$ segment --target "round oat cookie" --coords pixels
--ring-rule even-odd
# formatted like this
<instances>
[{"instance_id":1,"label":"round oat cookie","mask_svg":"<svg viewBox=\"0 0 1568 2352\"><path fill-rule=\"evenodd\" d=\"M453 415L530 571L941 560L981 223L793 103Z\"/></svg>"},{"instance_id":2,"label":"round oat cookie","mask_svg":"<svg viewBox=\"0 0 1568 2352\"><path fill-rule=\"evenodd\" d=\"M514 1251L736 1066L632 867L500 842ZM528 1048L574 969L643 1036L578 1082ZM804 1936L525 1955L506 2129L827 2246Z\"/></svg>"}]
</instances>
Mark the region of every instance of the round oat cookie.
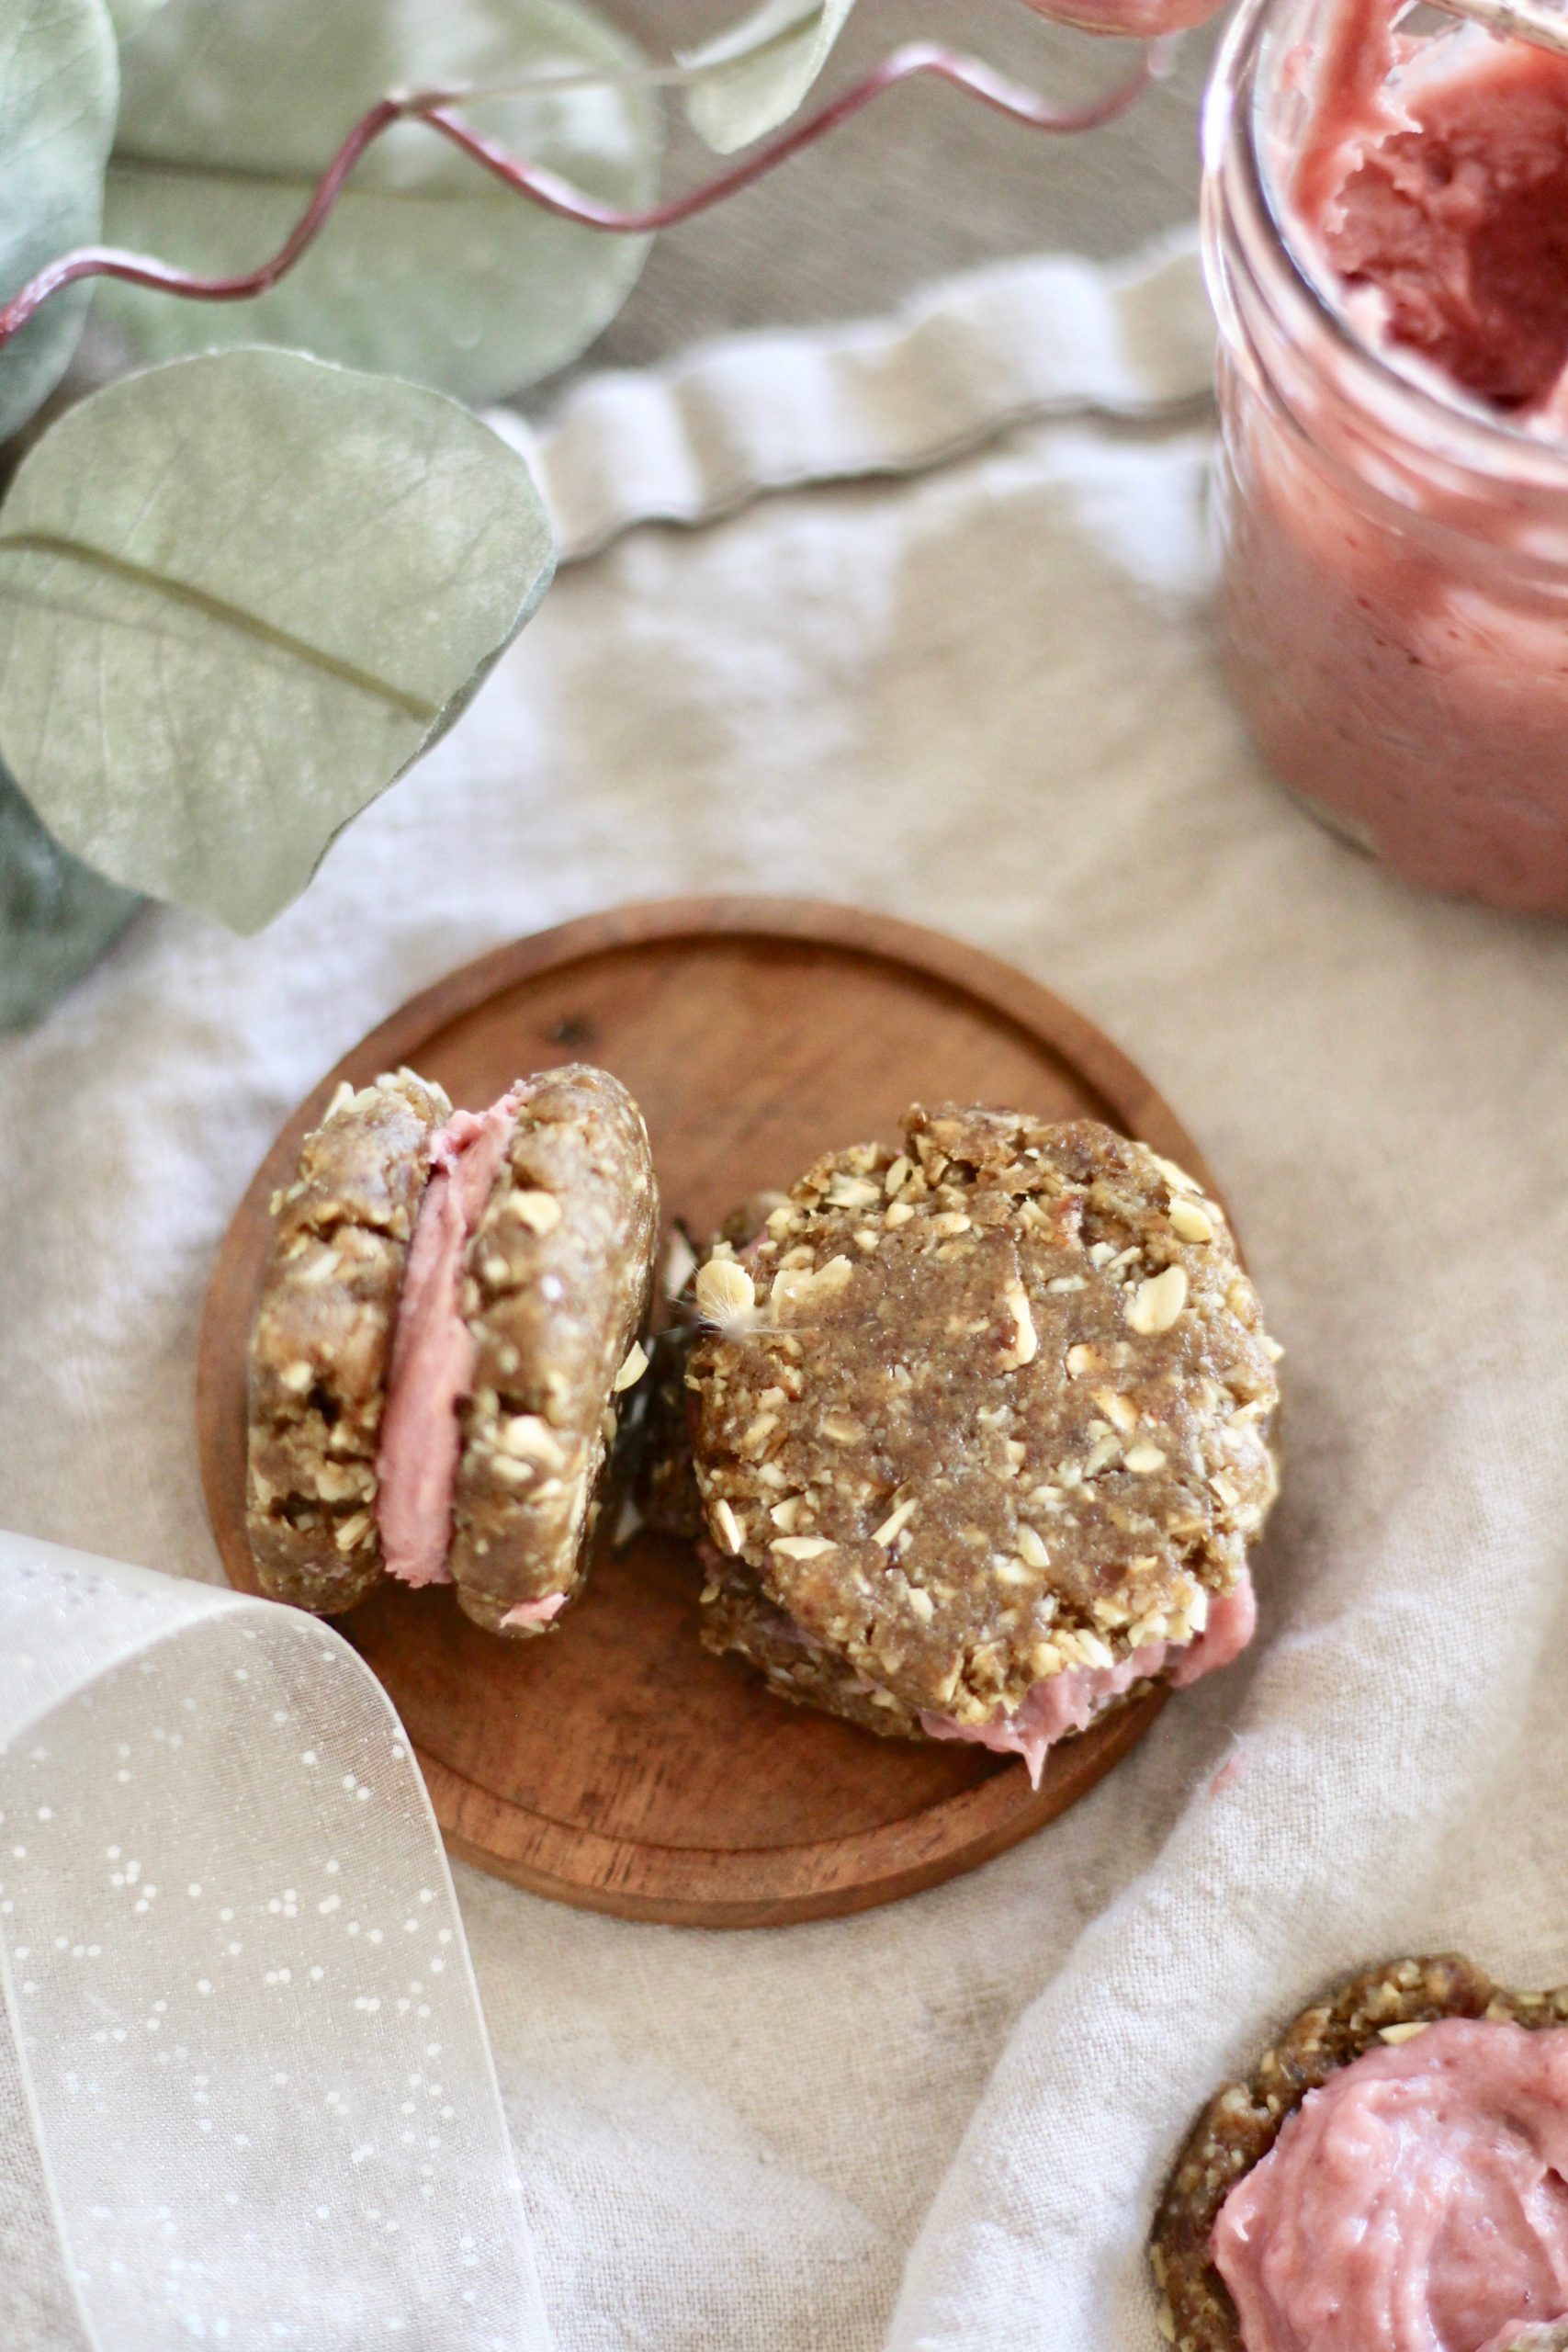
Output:
<instances>
[{"instance_id":1,"label":"round oat cookie","mask_svg":"<svg viewBox=\"0 0 1568 2352\"><path fill-rule=\"evenodd\" d=\"M350 1609L381 1577L381 1553L375 1516L375 1462L384 1402L389 1345L411 1236L429 1170L431 1140L452 1113L444 1091L403 1069L358 1091L342 1085L321 1125L304 1139L295 1181L273 1198L276 1227L263 1281L252 1346L249 1398L247 1527L259 1580L269 1596L325 1614Z\"/></svg>"},{"instance_id":2,"label":"round oat cookie","mask_svg":"<svg viewBox=\"0 0 1568 2352\"><path fill-rule=\"evenodd\" d=\"M1277 1484L1268 1435L1277 1398L1273 1348L1219 1207L1171 1162L1092 1122L1051 1125L1010 1111L915 1108L900 1149L864 1146L823 1159L802 1177L750 1245L717 1244L696 1277L696 1306L705 1321L684 1370L694 1468L712 1547L705 1639L752 1657L780 1691L896 1733L992 1724L1063 1671L1117 1668L1153 1645L1187 1645L1201 1634L1212 1602L1236 1590Z\"/></svg>"},{"instance_id":3,"label":"round oat cookie","mask_svg":"<svg viewBox=\"0 0 1568 2352\"><path fill-rule=\"evenodd\" d=\"M636 1384L647 1363L639 1343L652 1289L660 1211L647 1131L636 1102L617 1080L604 1071L574 1064L527 1080L506 1156L468 1250L460 1308L478 1351L472 1390L459 1412L463 1436L449 1563L463 1610L487 1629L526 1637L546 1632L584 1580L592 1539L604 1509L604 1469L616 1433L617 1396Z\"/></svg>"},{"instance_id":4,"label":"round oat cookie","mask_svg":"<svg viewBox=\"0 0 1568 2352\"><path fill-rule=\"evenodd\" d=\"M1534 2029L1568 2024L1568 1987L1543 1993L1510 1993L1467 1959L1447 1954L1399 1960L1358 1976L1300 2015L1245 2081L1226 2086L1209 2102L1184 2147L1158 2208L1150 2238L1150 2256L1161 2301L1160 2334L1176 2352L1246 2352L1236 2310L1208 2249L1215 2222L1230 2190L1270 2152L1287 2119L1333 2075L1381 2043L1398 2042L1442 2018L1492 2019ZM1543 2327L1524 2328L1504 2352L1564 2352L1568 2325L1551 2322Z\"/></svg>"}]
</instances>

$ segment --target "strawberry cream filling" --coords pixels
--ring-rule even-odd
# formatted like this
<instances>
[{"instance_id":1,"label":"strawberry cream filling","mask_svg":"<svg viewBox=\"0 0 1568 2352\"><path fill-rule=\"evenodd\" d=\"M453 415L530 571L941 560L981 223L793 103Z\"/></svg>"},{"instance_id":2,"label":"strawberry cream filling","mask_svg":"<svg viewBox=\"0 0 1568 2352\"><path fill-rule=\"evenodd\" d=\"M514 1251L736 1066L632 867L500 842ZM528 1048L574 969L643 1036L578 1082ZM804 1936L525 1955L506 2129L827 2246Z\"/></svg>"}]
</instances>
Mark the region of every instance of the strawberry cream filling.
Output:
<instances>
[{"instance_id":1,"label":"strawberry cream filling","mask_svg":"<svg viewBox=\"0 0 1568 2352\"><path fill-rule=\"evenodd\" d=\"M1236 2307L1245 2352L1506 2352L1531 2328L1568 2315L1568 2029L1526 2030L1511 2022L1446 2018L1390 2046L1375 2047L1329 2077L1285 2122L1272 2149L1226 2195L1211 2238L1211 2253Z\"/></svg>"},{"instance_id":2,"label":"strawberry cream filling","mask_svg":"<svg viewBox=\"0 0 1568 2352\"><path fill-rule=\"evenodd\" d=\"M1034 1685L1017 1709L980 1724L965 1724L934 1713L921 1713L922 1728L933 1738L977 1743L999 1753L1019 1755L1025 1760L1032 1784L1038 1787L1047 1752L1061 1738L1086 1728L1094 1717L1139 1681L1157 1677L1169 1665L1167 1679L1174 1688L1184 1688L1234 1661L1252 1641L1257 1623L1256 1600L1249 1572L1245 1566L1233 1591L1212 1600L1203 1631L1190 1645L1173 1645L1161 1641L1146 1645L1109 1668L1069 1668Z\"/></svg>"},{"instance_id":3,"label":"strawberry cream filling","mask_svg":"<svg viewBox=\"0 0 1568 2352\"><path fill-rule=\"evenodd\" d=\"M446 1562L460 1451L458 1408L471 1390L478 1351L458 1306L465 1255L505 1159L525 1094L514 1088L481 1114L459 1110L433 1140L432 1168L412 1238L399 1300L377 1464L377 1518L386 1568L391 1576L414 1587L452 1581Z\"/></svg>"}]
</instances>

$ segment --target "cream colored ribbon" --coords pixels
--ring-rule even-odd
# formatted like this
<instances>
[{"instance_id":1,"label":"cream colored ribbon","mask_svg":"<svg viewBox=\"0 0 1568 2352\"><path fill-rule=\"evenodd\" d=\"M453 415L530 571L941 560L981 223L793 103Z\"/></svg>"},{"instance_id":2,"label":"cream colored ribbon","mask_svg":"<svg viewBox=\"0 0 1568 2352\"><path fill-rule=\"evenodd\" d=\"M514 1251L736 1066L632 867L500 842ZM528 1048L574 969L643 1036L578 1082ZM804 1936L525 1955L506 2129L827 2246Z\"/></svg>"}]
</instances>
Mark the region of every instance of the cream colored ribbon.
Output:
<instances>
[{"instance_id":1,"label":"cream colored ribbon","mask_svg":"<svg viewBox=\"0 0 1568 2352\"><path fill-rule=\"evenodd\" d=\"M311 2352L536 2352L548 2341L490 2051L446 1861L419 1771L389 1700L343 1638L298 1611L14 1536L0 1535L0 1970L66 2267L90 2339L105 2352L158 2352L170 2346L298 2346Z\"/></svg>"}]
</instances>

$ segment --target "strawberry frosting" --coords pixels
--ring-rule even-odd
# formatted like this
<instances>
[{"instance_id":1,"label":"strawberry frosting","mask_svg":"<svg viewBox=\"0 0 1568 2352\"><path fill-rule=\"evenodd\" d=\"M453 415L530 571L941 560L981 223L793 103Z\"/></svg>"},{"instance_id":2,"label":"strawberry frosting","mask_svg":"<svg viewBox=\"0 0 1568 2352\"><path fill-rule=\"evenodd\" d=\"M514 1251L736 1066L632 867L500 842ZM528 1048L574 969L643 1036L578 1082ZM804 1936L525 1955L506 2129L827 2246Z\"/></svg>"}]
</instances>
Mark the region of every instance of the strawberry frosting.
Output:
<instances>
[{"instance_id":1,"label":"strawberry frosting","mask_svg":"<svg viewBox=\"0 0 1568 2352\"><path fill-rule=\"evenodd\" d=\"M1328 2078L1285 2123L1272 2150L1229 2191L1214 2226L1210 2250L1238 2312L1244 2352L1507 2352L1525 2329L1568 2315L1568 2029L1529 2031L1511 2022L1445 2018L1394 2046L1378 2046Z\"/></svg>"},{"instance_id":2,"label":"strawberry frosting","mask_svg":"<svg viewBox=\"0 0 1568 2352\"><path fill-rule=\"evenodd\" d=\"M977 1743L999 1753L1020 1755L1026 1762L1032 1785L1038 1788L1048 1750L1066 1736L1083 1730L1099 1713L1139 1681L1157 1677L1169 1664L1168 1682L1181 1689L1235 1660L1252 1640L1257 1623L1256 1600L1248 1570L1245 1566L1233 1591L1212 1600L1203 1632L1190 1645L1172 1645L1161 1641L1147 1645L1109 1668L1070 1668L1034 1685L1017 1709L976 1726L922 1713L921 1726L935 1738Z\"/></svg>"},{"instance_id":3,"label":"strawberry frosting","mask_svg":"<svg viewBox=\"0 0 1568 2352\"><path fill-rule=\"evenodd\" d=\"M500 1622L502 1629L524 1629L548 1624L567 1604L568 1595L562 1591L520 1603L506 1611Z\"/></svg>"},{"instance_id":4,"label":"strawberry frosting","mask_svg":"<svg viewBox=\"0 0 1568 2352\"><path fill-rule=\"evenodd\" d=\"M1229 414L1225 617L1235 691L1270 766L1348 835L1418 881L1530 911L1568 914L1568 690L1562 656L1568 478L1542 451L1568 445L1568 60L1470 27L1427 40L1397 28L1395 0L1328 0L1286 68L1272 164L1287 242L1363 348L1382 357L1415 388L1394 406L1387 386L1341 359L1337 334L1303 336L1285 319L1257 328L1268 401L1227 361L1221 381Z\"/></svg>"},{"instance_id":5,"label":"strawberry frosting","mask_svg":"<svg viewBox=\"0 0 1568 2352\"><path fill-rule=\"evenodd\" d=\"M518 1087L480 1114L459 1110L433 1140L431 1175L422 1201L405 1267L394 1331L378 1459L377 1520L388 1574L414 1587L452 1581L446 1563L460 1447L457 1408L470 1391L478 1351L457 1304L465 1255L507 1152L525 1092Z\"/></svg>"}]
</instances>

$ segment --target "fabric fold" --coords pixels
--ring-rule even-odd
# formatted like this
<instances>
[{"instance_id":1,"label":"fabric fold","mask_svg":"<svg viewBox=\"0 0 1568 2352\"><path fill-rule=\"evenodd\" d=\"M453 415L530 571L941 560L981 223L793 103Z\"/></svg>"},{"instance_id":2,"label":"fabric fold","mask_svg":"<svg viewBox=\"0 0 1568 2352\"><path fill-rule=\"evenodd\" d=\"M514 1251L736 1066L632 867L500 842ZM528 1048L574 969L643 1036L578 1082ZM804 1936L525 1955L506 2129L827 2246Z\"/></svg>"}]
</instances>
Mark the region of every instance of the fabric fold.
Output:
<instances>
[{"instance_id":1,"label":"fabric fold","mask_svg":"<svg viewBox=\"0 0 1568 2352\"><path fill-rule=\"evenodd\" d=\"M583 560L632 526L653 520L690 526L716 521L760 495L809 481L913 472L940 464L1030 418L1078 412L1146 421L1208 401L1213 341L1192 232L1184 232L1121 267L1108 270L1066 254L1038 255L967 273L922 289L891 317L807 333L758 331L712 342L656 370L605 371L582 380L540 428L502 409L488 421L531 461L555 523L562 562Z\"/></svg>"}]
</instances>

